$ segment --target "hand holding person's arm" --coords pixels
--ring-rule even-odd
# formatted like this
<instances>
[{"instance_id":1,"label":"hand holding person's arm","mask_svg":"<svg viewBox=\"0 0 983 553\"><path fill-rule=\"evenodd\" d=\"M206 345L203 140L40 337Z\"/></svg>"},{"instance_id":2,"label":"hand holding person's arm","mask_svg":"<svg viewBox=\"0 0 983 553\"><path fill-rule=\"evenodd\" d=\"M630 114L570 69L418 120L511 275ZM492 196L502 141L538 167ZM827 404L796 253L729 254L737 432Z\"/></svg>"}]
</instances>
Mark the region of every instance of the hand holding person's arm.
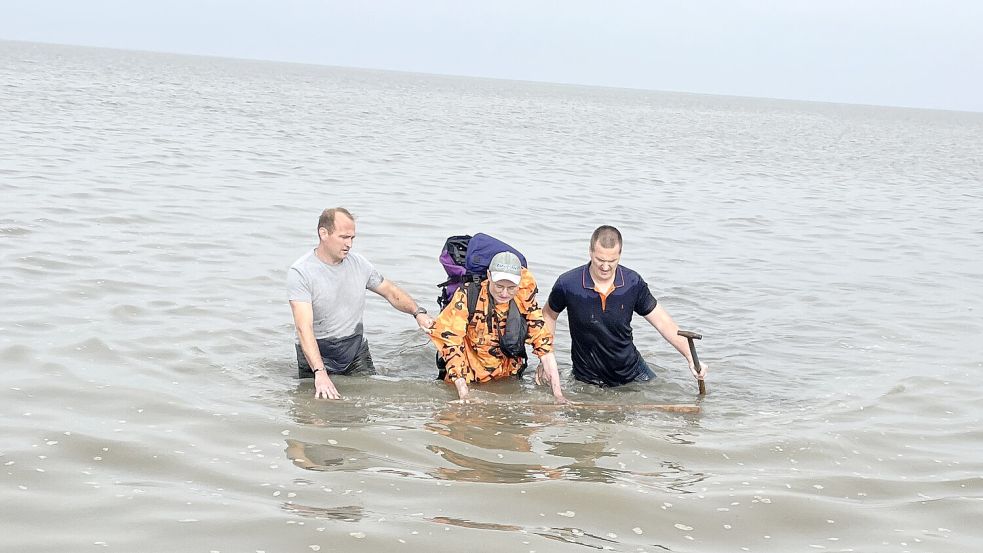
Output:
<instances>
[{"instance_id":1,"label":"hand holding person's arm","mask_svg":"<svg viewBox=\"0 0 983 553\"><path fill-rule=\"evenodd\" d=\"M688 340L684 337L678 335L679 327L661 305L657 305L645 318L663 337L668 342L687 360L688 366L694 377L699 380L703 380L707 373L708 367L705 363L701 362L699 368L695 367L688 345Z\"/></svg>"},{"instance_id":2,"label":"hand holding person's arm","mask_svg":"<svg viewBox=\"0 0 983 553\"><path fill-rule=\"evenodd\" d=\"M298 301L290 301L291 308L302 351L309 365L314 372L315 384L315 398L334 399L341 399L340 395L326 372L313 330L313 311L312 304Z\"/></svg>"}]
</instances>

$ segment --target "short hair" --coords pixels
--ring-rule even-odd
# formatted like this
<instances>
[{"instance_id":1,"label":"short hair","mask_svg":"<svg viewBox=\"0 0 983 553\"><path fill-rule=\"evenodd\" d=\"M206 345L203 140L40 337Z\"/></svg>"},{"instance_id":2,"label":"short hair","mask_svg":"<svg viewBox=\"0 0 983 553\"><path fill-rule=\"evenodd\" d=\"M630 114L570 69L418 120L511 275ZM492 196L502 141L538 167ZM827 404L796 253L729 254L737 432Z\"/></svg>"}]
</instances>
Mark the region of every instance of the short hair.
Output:
<instances>
[{"instance_id":1,"label":"short hair","mask_svg":"<svg viewBox=\"0 0 983 553\"><path fill-rule=\"evenodd\" d=\"M594 251L596 245L600 244L601 247L610 248L617 246L620 252L623 246L622 236L619 230L613 226L603 225L595 229L591 237L590 246L590 251Z\"/></svg>"},{"instance_id":2,"label":"short hair","mask_svg":"<svg viewBox=\"0 0 983 553\"><path fill-rule=\"evenodd\" d=\"M342 207L326 208L321 214L318 223L318 229L325 228L329 234L333 233L335 229L335 219L337 214L340 213L345 215L354 222L354 216L346 209Z\"/></svg>"}]
</instances>

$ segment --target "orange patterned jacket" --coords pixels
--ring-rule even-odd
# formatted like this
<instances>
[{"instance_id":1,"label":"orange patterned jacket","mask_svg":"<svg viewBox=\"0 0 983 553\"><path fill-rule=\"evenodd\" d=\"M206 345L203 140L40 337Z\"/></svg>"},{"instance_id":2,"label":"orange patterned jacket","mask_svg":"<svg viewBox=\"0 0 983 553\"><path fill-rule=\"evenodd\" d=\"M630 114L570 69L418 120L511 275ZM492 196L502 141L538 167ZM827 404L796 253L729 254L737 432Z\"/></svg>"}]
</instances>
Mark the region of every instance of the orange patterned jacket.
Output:
<instances>
[{"instance_id":1,"label":"orange patterned jacket","mask_svg":"<svg viewBox=\"0 0 983 553\"><path fill-rule=\"evenodd\" d=\"M513 376L521 366L521 360L504 357L498 348L500 337L504 334L509 304L495 305L492 328L488 333L487 320L489 297L487 286L483 281L470 325L466 293L463 286L456 291L449 304L438 316L429 334L445 362L447 371L445 379L449 382L463 376L467 382L482 382ZM524 267L514 301L527 322L528 336L526 343L533 347L533 352L538 358L554 350L553 334L547 329L542 311L535 299L537 288L535 277Z\"/></svg>"}]
</instances>

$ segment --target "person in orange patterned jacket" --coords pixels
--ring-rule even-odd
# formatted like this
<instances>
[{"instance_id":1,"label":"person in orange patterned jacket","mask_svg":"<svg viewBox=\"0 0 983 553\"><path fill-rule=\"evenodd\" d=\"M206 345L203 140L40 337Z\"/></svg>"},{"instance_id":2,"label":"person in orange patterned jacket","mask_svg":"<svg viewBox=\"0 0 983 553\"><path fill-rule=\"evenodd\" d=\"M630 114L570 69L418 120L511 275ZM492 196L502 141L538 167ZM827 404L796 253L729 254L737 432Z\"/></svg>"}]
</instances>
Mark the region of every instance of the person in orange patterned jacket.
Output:
<instances>
[{"instance_id":1,"label":"person in orange patterned jacket","mask_svg":"<svg viewBox=\"0 0 983 553\"><path fill-rule=\"evenodd\" d=\"M531 345L534 354L541 359L534 382L549 384L556 402L562 404L568 403L561 390L557 364L553 350L553 332L546 326L542 310L535 299L537 285L532 273L522 266L518 257L512 252L504 251L495 255L490 262L486 279L480 283L471 283L458 289L447 306L435 320L430 335L446 367L445 381L455 385L461 402L469 402L469 384L505 378L520 374L526 365L525 344ZM467 286L481 286L473 310L469 309Z\"/></svg>"}]
</instances>

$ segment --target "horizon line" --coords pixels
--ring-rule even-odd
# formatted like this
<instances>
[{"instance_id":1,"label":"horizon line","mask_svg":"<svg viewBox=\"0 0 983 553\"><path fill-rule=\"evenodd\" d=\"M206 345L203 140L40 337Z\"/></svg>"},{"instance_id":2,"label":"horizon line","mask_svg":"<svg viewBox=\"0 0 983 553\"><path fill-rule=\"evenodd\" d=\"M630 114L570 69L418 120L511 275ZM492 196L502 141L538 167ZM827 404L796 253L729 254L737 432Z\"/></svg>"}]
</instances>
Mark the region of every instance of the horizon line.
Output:
<instances>
[{"instance_id":1,"label":"horizon line","mask_svg":"<svg viewBox=\"0 0 983 553\"><path fill-rule=\"evenodd\" d=\"M266 58L241 57L228 55L130 48L96 45L10 39L0 37L0 42L81 48L150 54L184 56L225 60L273 63L363 71L371 71L453 78L463 78L522 83L554 85L564 87L577 87L644 92L728 98L816 104L871 108L941 112L955 114L983 115L983 111L901 105L854 103L841 101L742 95L723 93L657 89L587 83L552 81L544 81L494 76L444 73L380 67L347 66L315 62Z\"/></svg>"}]
</instances>

